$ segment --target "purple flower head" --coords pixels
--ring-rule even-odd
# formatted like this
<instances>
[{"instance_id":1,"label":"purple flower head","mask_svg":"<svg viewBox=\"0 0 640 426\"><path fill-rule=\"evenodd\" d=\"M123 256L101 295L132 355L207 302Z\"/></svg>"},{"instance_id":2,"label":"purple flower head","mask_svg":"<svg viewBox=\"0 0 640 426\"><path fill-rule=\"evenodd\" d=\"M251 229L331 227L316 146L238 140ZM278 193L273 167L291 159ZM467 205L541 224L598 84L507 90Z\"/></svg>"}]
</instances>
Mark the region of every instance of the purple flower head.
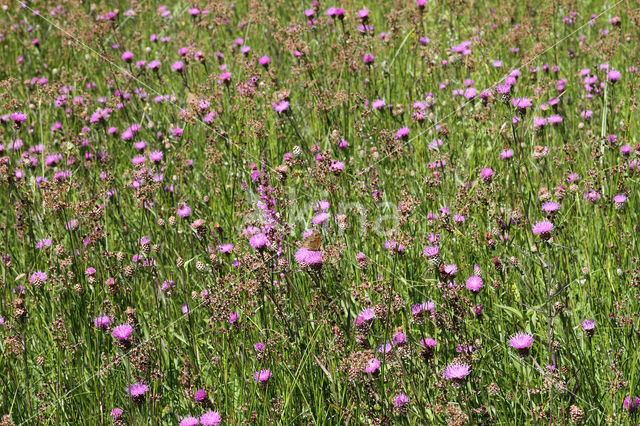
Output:
<instances>
[{"instance_id":1,"label":"purple flower head","mask_svg":"<svg viewBox=\"0 0 640 426\"><path fill-rule=\"evenodd\" d=\"M287 100L283 100L271 105L276 113L281 114L289 110L290 104Z\"/></svg>"},{"instance_id":2,"label":"purple flower head","mask_svg":"<svg viewBox=\"0 0 640 426\"><path fill-rule=\"evenodd\" d=\"M640 399L636 396L626 396L623 402L623 408L630 413L632 413L636 411L640 405Z\"/></svg>"},{"instance_id":3,"label":"purple flower head","mask_svg":"<svg viewBox=\"0 0 640 426\"><path fill-rule=\"evenodd\" d=\"M222 253L229 253L234 247L234 245L230 243L225 243L227 244L221 244L218 248L218 250Z\"/></svg>"},{"instance_id":4,"label":"purple flower head","mask_svg":"<svg viewBox=\"0 0 640 426\"><path fill-rule=\"evenodd\" d=\"M531 101L527 98L514 98L512 101L512 105L522 113L526 112L526 110L532 106L532 105Z\"/></svg>"},{"instance_id":5,"label":"purple flower head","mask_svg":"<svg viewBox=\"0 0 640 426\"><path fill-rule=\"evenodd\" d=\"M581 325L586 334L590 337L594 334L595 328L595 321L591 320L585 320L583 321L582 321Z\"/></svg>"},{"instance_id":6,"label":"purple flower head","mask_svg":"<svg viewBox=\"0 0 640 426\"><path fill-rule=\"evenodd\" d=\"M254 381L256 382L265 383L272 377L272 373L268 369L264 369L257 372L255 373L254 377Z\"/></svg>"},{"instance_id":7,"label":"purple flower head","mask_svg":"<svg viewBox=\"0 0 640 426\"><path fill-rule=\"evenodd\" d=\"M386 106L386 102L385 101L381 99L376 99L378 100L374 100L371 104L371 107L374 109L379 110L385 107Z\"/></svg>"},{"instance_id":8,"label":"purple flower head","mask_svg":"<svg viewBox=\"0 0 640 426\"><path fill-rule=\"evenodd\" d=\"M560 206L557 202L549 201L543 204L541 208L542 211L549 216L553 215L559 210Z\"/></svg>"},{"instance_id":9,"label":"purple flower head","mask_svg":"<svg viewBox=\"0 0 640 426\"><path fill-rule=\"evenodd\" d=\"M221 415L216 411L211 411L204 413L200 418L200 424L204 426L214 426L219 424L222 420Z\"/></svg>"},{"instance_id":10,"label":"purple flower head","mask_svg":"<svg viewBox=\"0 0 640 426\"><path fill-rule=\"evenodd\" d=\"M510 337L509 344L512 348L517 350L521 356L525 356L529 354L529 350L533 342L533 338L531 335L524 333L518 333Z\"/></svg>"},{"instance_id":11,"label":"purple flower head","mask_svg":"<svg viewBox=\"0 0 640 426\"><path fill-rule=\"evenodd\" d=\"M478 276L473 276L469 277L466 281L466 288L474 293L475 293L479 292L483 285L483 283L482 279Z\"/></svg>"},{"instance_id":12,"label":"purple flower head","mask_svg":"<svg viewBox=\"0 0 640 426\"><path fill-rule=\"evenodd\" d=\"M455 382L459 382L463 380L463 379L470 374L470 368L467 364L458 362L454 362L446 367L443 373L443 377L448 380L451 380Z\"/></svg>"},{"instance_id":13,"label":"purple flower head","mask_svg":"<svg viewBox=\"0 0 640 426\"><path fill-rule=\"evenodd\" d=\"M375 319L375 313L373 309L369 308L368 308L366 309L365 309L356 317L355 324L358 327L370 322L374 319Z\"/></svg>"},{"instance_id":14,"label":"purple flower head","mask_svg":"<svg viewBox=\"0 0 640 426\"><path fill-rule=\"evenodd\" d=\"M30 283L35 284L40 284L44 283L48 279L48 275L46 273L39 271L35 271L37 272L32 273L29 279Z\"/></svg>"},{"instance_id":15,"label":"purple flower head","mask_svg":"<svg viewBox=\"0 0 640 426\"><path fill-rule=\"evenodd\" d=\"M540 235L543 240L548 240L552 231L554 230L554 226L551 222L547 220L542 221L538 222L532 227L532 231L534 235Z\"/></svg>"},{"instance_id":16,"label":"purple flower head","mask_svg":"<svg viewBox=\"0 0 640 426\"><path fill-rule=\"evenodd\" d=\"M613 197L613 201L616 208L620 208L623 207L623 206L627 200L627 199L626 195L622 194L618 194Z\"/></svg>"},{"instance_id":17,"label":"purple flower head","mask_svg":"<svg viewBox=\"0 0 640 426\"><path fill-rule=\"evenodd\" d=\"M298 263L302 265L307 265L312 266L321 265L323 262L322 251L312 251L302 247L295 254L295 258Z\"/></svg>"},{"instance_id":18,"label":"purple flower head","mask_svg":"<svg viewBox=\"0 0 640 426\"><path fill-rule=\"evenodd\" d=\"M409 403L409 399L407 395L403 393L400 393L394 397L394 407L399 408L403 407Z\"/></svg>"},{"instance_id":19,"label":"purple flower head","mask_svg":"<svg viewBox=\"0 0 640 426\"><path fill-rule=\"evenodd\" d=\"M391 352L391 351L393 348L393 344L389 342L380 345L377 352L382 353L384 353L385 354Z\"/></svg>"},{"instance_id":20,"label":"purple flower head","mask_svg":"<svg viewBox=\"0 0 640 426\"><path fill-rule=\"evenodd\" d=\"M454 264L446 264L448 265L444 265L443 269L444 273L450 277L454 277L458 270L458 269L456 265Z\"/></svg>"},{"instance_id":21,"label":"purple flower head","mask_svg":"<svg viewBox=\"0 0 640 426\"><path fill-rule=\"evenodd\" d=\"M401 128L396 132L395 137L398 139L402 139L406 140L407 139L410 132L410 129L406 127L402 127L404 128Z\"/></svg>"},{"instance_id":22,"label":"purple flower head","mask_svg":"<svg viewBox=\"0 0 640 426\"><path fill-rule=\"evenodd\" d=\"M324 212L318 214L313 217L312 222L317 225L318 225L324 222L332 216L328 213Z\"/></svg>"},{"instance_id":23,"label":"purple flower head","mask_svg":"<svg viewBox=\"0 0 640 426\"><path fill-rule=\"evenodd\" d=\"M130 338L133 331L133 327L127 324L123 324L118 326L113 329L112 334L114 337L120 341L128 341Z\"/></svg>"},{"instance_id":24,"label":"purple flower head","mask_svg":"<svg viewBox=\"0 0 640 426\"><path fill-rule=\"evenodd\" d=\"M200 423L199 422L198 418L192 417L185 417L179 422L179 426L196 426Z\"/></svg>"},{"instance_id":25,"label":"purple flower head","mask_svg":"<svg viewBox=\"0 0 640 426\"><path fill-rule=\"evenodd\" d=\"M401 332L399 332L393 335L393 341L396 345L400 346L404 346L405 345L407 341L407 335Z\"/></svg>"},{"instance_id":26,"label":"purple flower head","mask_svg":"<svg viewBox=\"0 0 640 426\"><path fill-rule=\"evenodd\" d=\"M490 182L492 179L494 175L494 171L490 168L483 168L480 172L480 177L486 182Z\"/></svg>"},{"instance_id":27,"label":"purple flower head","mask_svg":"<svg viewBox=\"0 0 640 426\"><path fill-rule=\"evenodd\" d=\"M105 315L94 318L94 326L104 328L104 329L108 328L111 323L112 323L112 319L108 315Z\"/></svg>"},{"instance_id":28,"label":"purple flower head","mask_svg":"<svg viewBox=\"0 0 640 426\"><path fill-rule=\"evenodd\" d=\"M617 81L621 79L621 75L620 71L616 70L612 70L607 73L607 77L612 83L616 83Z\"/></svg>"},{"instance_id":29,"label":"purple flower head","mask_svg":"<svg viewBox=\"0 0 640 426\"><path fill-rule=\"evenodd\" d=\"M130 386L128 390L128 394L135 399L144 397L144 395L148 392L149 388L147 384L141 383L135 383Z\"/></svg>"},{"instance_id":30,"label":"purple flower head","mask_svg":"<svg viewBox=\"0 0 640 426\"><path fill-rule=\"evenodd\" d=\"M251 237L249 242L252 247L257 250L261 250L271 245L267 237L264 233L259 233L257 234L256 234Z\"/></svg>"},{"instance_id":31,"label":"purple flower head","mask_svg":"<svg viewBox=\"0 0 640 426\"><path fill-rule=\"evenodd\" d=\"M134 56L132 52L128 51L126 51L121 55L121 59L126 62L129 63L131 62Z\"/></svg>"},{"instance_id":32,"label":"purple flower head","mask_svg":"<svg viewBox=\"0 0 640 426\"><path fill-rule=\"evenodd\" d=\"M371 374L376 373L379 371L380 365L380 361L376 358L375 357L370 359L367 363L365 367L365 372Z\"/></svg>"},{"instance_id":33,"label":"purple flower head","mask_svg":"<svg viewBox=\"0 0 640 426\"><path fill-rule=\"evenodd\" d=\"M182 218L187 218L190 216L191 212L191 209L187 204L183 205L177 210L177 215Z\"/></svg>"},{"instance_id":34,"label":"purple flower head","mask_svg":"<svg viewBox=\"0 0 640 426\"><path fill-rule=\"evenodd\" d=\"M197 402L202 402L206 400L207 398L207 394L205 390L203 389L199 389L201 390L197 390L194 395L194 401Z\"/></svg>"},{"instance_id":35,"label":"purple flower head","mask_svg":"<svg viewBox=\"0 0 640 426\"><path fill-rule=\"evenodd\" d=\"M434 349L437 345L437 343L435 339L431 338L425 338L420 341L420 345L424 347L425 348Z\"/></svg>"}]
</instances>

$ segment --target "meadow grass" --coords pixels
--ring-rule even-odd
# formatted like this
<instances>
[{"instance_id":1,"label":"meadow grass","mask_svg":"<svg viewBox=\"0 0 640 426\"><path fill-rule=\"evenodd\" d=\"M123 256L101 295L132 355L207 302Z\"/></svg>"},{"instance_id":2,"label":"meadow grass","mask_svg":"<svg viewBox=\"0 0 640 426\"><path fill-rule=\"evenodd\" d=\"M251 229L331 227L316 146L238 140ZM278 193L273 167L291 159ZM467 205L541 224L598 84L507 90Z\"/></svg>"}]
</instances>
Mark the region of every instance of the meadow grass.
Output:
<instances>
[{"instance_id":1,"label":"meadow grass","mask_svg":"<svg viewBox=\"0 0 640 426\"><path fill-rule=\"evenodd\" d=\"M280 1L140 2L7 2L0 12L0 231L0 312L1 424L453 424L635 424L638 420L638 294L637 199L633 187L638 181L638 3L630 1L377 1L333 4ZM314 247L311 229L320 232L321 247Z\"/></svg>"}]
</instances>

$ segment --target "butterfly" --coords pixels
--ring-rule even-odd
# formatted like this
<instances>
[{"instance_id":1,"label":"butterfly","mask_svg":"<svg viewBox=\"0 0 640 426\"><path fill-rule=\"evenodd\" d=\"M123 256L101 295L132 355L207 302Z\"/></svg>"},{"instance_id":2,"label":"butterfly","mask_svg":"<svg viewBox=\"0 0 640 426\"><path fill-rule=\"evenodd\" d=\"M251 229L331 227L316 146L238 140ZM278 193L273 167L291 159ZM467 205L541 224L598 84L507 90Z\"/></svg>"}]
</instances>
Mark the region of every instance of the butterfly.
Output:
<instances>
[{"instance_id":1,"label":"butterfly","mask_svg":"<svg viewBox=\"0 0 640 426\"><path fill-rule=\"evenodd\" d=\"M192 105L196 103L198 101L197 97L193 94L189 92L186 97L187 103L188 105Z\"/></svg>"},{"instance_id":2,"label":"butterfly","mask_svg":"<svg viewBox=\"0 0 640 426\"><path fill-rule=\"evenodd\" d=\"M320 251L322 240L321 235L318 230L313 230L311 234L304 238L302 246L306 249L312 251Z\"/></svg>"}]
</instances>

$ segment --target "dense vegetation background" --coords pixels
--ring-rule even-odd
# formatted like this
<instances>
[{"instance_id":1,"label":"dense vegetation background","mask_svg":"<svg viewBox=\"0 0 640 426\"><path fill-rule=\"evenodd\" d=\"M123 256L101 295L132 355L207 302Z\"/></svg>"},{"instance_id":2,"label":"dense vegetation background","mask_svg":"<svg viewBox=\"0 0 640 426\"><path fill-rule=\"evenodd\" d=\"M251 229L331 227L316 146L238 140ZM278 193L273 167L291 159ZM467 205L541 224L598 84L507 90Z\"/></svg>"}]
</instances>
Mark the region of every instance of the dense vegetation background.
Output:
<instances>
[{"instance_id":1,"label":"dense vegetation background","mask_svg":"<svg viewBox=\"0 0 640 426\"><path fill-rule=\"evenodd\" d=\"M345 1L341 3L272 1L159 2L155 1L68 1L3 2L0 18L0 413L3 424L356 424L634 424L638 422L638 243L638 69L640 9L636 1Z\"/></svg>"}]
</instances>

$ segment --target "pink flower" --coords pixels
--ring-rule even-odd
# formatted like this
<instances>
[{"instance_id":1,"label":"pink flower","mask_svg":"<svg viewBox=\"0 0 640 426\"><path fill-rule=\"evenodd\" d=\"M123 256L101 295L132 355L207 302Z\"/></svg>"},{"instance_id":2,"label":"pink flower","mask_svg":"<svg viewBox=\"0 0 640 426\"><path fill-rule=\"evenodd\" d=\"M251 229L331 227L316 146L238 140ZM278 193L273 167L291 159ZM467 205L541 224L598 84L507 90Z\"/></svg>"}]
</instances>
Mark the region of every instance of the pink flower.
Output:
<instances>
[{"instance_id":1,"label":"pink flower","mask_svg":"<svg viewBox=\"0 0 640 426\"><path fill-rule=\"evenodd\" d=\"M254 378L255 382L265 383L266 382L272 377L272 373L268 369L264 369L257 372L255 373Z\"/></svg>"},{"instance_id":2,"label":"pink flower","mask_svg":"<svg viewBox=\"0 0 640 426\"><path fill-rule=\"evenodd\" d=\"M123 324L125 325L120 325L114 328L112 332L112 335L117 339L121 341L128 341L130 338L133 331L133 327L127 324Z\"/></svg>"},{"instance_id":3,"label":"pink flower","mask_svg":"<svg viewBox=\"0 0 640 426\"><path fill-rule=\"evenodd\" d=\"M460 381L470 374L470 368L466 363L461 363L455 362L457 363L453 363L446 367L443 373L443 377L448 380Z\"/></svg>"},{"instance_id":4,"label":"pink flower","mask_svg":"<svg viewBox=\"0 0 640 426\"><path fill-rule=\"evenodd\" d=\"M466 288L474 293L475 293L479 292L483 285L483 283L482 279L478 276L473 276L469 277L466 281Z\"/></svg>"},{"instance_id":5,"label":"pink flower","mask_svg":"<svg viewBox=\"0 0 640 426\"><path fill-rule=\"evenodd\" d=\"M367 363L365 367L365 372L371 374L378 372L378 371L380 367L380 361L376 358L371 358Z\"/></svg>"}]
</instances>

